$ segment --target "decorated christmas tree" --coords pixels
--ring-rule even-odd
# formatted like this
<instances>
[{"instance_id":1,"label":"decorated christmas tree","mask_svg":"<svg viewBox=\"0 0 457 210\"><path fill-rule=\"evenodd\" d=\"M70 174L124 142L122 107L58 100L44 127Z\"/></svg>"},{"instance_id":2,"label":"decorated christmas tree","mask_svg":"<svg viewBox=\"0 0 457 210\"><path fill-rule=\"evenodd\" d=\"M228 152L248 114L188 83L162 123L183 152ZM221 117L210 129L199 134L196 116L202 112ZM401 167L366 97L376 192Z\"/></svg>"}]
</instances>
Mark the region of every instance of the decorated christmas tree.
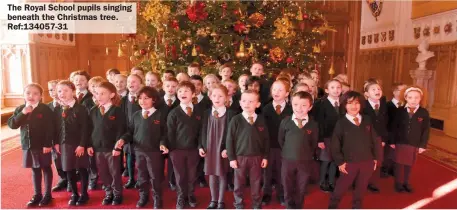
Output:
<instances>
[{"instance_id":1,"label":"decorated christmas tree","mask_svg":"<svg viewBox=\"0 0 457 210\"><path fill-rule=\"evenodd\" d=\"M183 69L191 63L198 62L202 67L204 72L214 72L221 64L230 63L234 68L235 74L248 69L253 62L263 62L267 69L274 69L293 68L301 70L315 68L327 59L320 52L321 46L325 45L324 32L333 30L328 24L324 15L320 11L309 9L305 1L167 1L151 0L144 2L139 2L138 30L137 34L128 36L119 42L119 55L123 54L123 47L131 47L132 53L130 60L136 64L150 70L162 71L166 69Z\"/></svg>"}]
</instances>

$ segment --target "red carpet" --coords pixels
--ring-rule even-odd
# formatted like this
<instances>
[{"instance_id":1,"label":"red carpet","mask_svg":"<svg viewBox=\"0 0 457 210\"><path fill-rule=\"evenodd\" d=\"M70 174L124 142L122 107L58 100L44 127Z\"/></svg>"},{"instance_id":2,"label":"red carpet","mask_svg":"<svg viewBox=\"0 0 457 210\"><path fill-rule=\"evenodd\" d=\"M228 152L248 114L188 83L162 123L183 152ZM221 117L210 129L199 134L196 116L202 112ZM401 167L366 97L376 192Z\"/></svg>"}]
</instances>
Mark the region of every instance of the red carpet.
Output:
<instances>
[{"instance_id":1,"label":"red carpet","mask_svg":"<svg viewBox=\"0 0 457 210\"><path fill-rule=\"evenodd\" d=\"M405 208L421 200L432 197L435 190L441 186L447 183L457 179L457 173L421 156L413 169L412 184L415 190L415 194L401 194L393 192L393 179L382 179L379 185L381 192L380 194L374 194L368 193L365 198L364 204L364 208ZM21 150L13 150L1 155L2 160L1 200L1 208L25 208L25 205L31 197L33 193L31 181L31 170L22 168L21 165ZM429 199L430 202L423 206L419 206L419 208L457 208L457 186L453 184L453 190L449 193L436 199ZM329 194L322 193L318 190L317 186L313 185L310 188L310 193L305 199L305 208L326 208L328 203ZM124 190L124 205L111 208L135 208L138 197L136 190ZM70 194L66 192L53 193L54 200L49 208L68 208L67 203ZM206 208L210 199L210 195L209 188L196 188L196 195L199 203L198 208ZM94 192L90 192L90 202L83 208L105 208L107 207L99 205L104 195L104 191L98 190ZM164 198L164 208L175 208L176 194L165 187ZM351 192L349 192L340 205L341 208L351 208ZM225 200L227 208L233 208L233 194L227 191ZM284 208L275 202L263 208ZM246 188L246 207L250 207L249 197L249 192ZM145 207L152 208L152 204L150 203ZM55 184L58 178L55 174L54 179Z\"/></svg>"}]
</instances>

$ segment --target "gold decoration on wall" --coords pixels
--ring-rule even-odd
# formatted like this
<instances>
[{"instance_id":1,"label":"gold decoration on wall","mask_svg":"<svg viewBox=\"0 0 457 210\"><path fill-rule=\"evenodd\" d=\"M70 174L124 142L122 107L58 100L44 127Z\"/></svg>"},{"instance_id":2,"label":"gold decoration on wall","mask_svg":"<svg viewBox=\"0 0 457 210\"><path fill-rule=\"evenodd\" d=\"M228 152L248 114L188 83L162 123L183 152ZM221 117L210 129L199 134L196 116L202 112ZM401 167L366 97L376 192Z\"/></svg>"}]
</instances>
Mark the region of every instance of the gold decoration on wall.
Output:
<instances>
[{"instance_id":1,"label":"gold decoration on wall","mask_svg":"<svg viewBox=\"0 0 457 210\"><path fill-rule=\"evenodd\" d=\"M123 57L125 55L123 50L121 44L119 44L118 51L118 57Z\"/></svg>"},{"instance_id":2,"label":"gold decoration on wall","mask_svg":"<svg viewBox=\"0 0 457 210\"><path fill-rule=\"evenodd\" d=\"M321 51L320 45L317 44L313 46L313 52L316 53L320 53Z\"/></svg>"},{"instance_id":3,"label":"gold decoration on wall","mask_svg":"<svg viewBox=\"0 0 457 210\"><path fill-rule=\"evenodd\" d=\"M337 72L335 72L333 59L332 58L332 62L329 70L328 73L331 77L332 79L333 77L333 75Z\"/></svg>"}]
</instances>

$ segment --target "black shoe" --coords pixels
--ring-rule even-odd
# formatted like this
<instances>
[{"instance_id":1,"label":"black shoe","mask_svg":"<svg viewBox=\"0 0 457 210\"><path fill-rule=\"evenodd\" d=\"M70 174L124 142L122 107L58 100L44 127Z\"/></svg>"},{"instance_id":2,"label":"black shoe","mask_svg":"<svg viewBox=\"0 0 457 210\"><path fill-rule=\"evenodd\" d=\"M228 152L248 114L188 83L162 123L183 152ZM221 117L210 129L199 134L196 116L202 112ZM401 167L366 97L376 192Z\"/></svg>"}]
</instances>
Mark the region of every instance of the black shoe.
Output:
<instances>
[{"instance_id":1,"label":"black shoe","mask_svg":"<svg viewBox=\"0 0 457 210\"><path fill-rule=\"evenodd\" d=\"M176 205L176 209L184 209L185 205L185 200L183 199L178 199Z\"/></svg>"},{"instance_id":2,"label":"black shoe","mask_svg":"<svg viewBox=\"0 0 457 210\"><path fill-rule=\"evenodd\" d=\"M38 205L41 207L46 206L51 202L52 198L53 197L49 194L45 194L43 198L41 200Z\"/></svg>"},{"instance_id":3,"label":"black shoe","mask_svg":"<svg viewBox=\"0 0 457 210\"><path fill-rule=\"evenodd\" d=\"M208 187L208 185L205 179L201 179L199 183L199 186L203 188L204 187Z\"/></svg>"},{"instance_id":4,"label":"black shoe","mask_svg":"<svg viewBox=\"0 0 457 210\"><path fill-rule=\"evenodd\" d=\"M68 203L69 206L75 206L79 198L79 195L75 194L72 194L70 199Z\"/></svg>"},{"instance_id":5,"label":"black shoe","mask_svg":"<svg viewBox=\"0 0 457 210\"><path fill-rule=\"evenodd\" d=\"M335 185L333 184L329 184L327 190L328 188L328 192L333 192L335 188Z\"/></svg>"},{"instance_id":6,"label":"black shoe","mask_svg":"<svg viewBox=\"0 0 457 210\"><path fill-rule=\"evenodd\" d=\"M188 204L191 206L189 207L195 208L197 205L197 201L195 197L196 196L191 195L193 196L189 196L188 199Z\"/></svg>"},{"instance_id":7,"label":"black shoe","mask_svg":"<svg viewBox=\"0 0 457 210\"><path fill-rule=\"evenodd\" d=\"M129 180L124 186L125 189L131 189L135 187L136 183L134 180Z\"/></svg>"},{"instance_id":8,"label":"black shoe","mask_svg":"<svg viewBox=\"0 0 457 210\"><path fill-rule=\"evenodd\" d=\"M406 192L411 193L413 192L413 190L411 186L412 185L406 184L405 185L404 183L403 188Z\"/></svg>"},{"instance_id":9,"label":"black shoe","mask_svg":"<svg viewBox=\"0 0 457 210\"><path fill-rule=\"evenodd\" d=\"M162 203L162 199L158 197L154 197L154 203L153 208L156 209L161 209L163 207Z\"/></svg>"},{"instance_id":10,"label":"black shoe","mask_svg":"<svg viewBox=\"0 0 457 210\"><path fill-rule=\"evenodd\" d=\"M142 208L146 205L148 201L148 197L150 196L147 195L144 195L140 196L140 197L136 205L136 208Z\"/></svg>"},{"instance_id":11,"label":"black shoe","mask_svg":"<svg viewBox=\"0 0 457 210\"><path fill-rule=\"evenodd\" d=\"M89 198L88 194L81 194L81 195L76 203L77 206L81 206L87 203L89 199Z\"/></svg>"},{"instance_id":12,"label":"black shoe","mask_svg":"<svg viewBox=\"0 0 457 210\"><path fill-rule=\"evenodd\" d=\"M405 189L404 188L401 184L397 183L396 183L394 187L395 191L399 193L404 192Z\"/></svg>"},{"instance_id":13,"label":"black shoe","mask_svg":"<svg viewBox=\"0 0 457 210\"><path fill-rule=\"evenodd\" d=\"M113 200L113 196L111 195L106 195L102 202L102 205L109 205L111 204Z\"/></svg>"},{"instance_id":14,"label":"black shoe","mask_svg":"<svg viewBox=\"0 0 457 210\"><path fill-rule=\"evenodd\" d=\"M262 201L262 205L268 205L271 201L271 195L266 194L264 195L263 195L262 199L261 203Z\"/></svg>"},{"instance_id":15,"label":"black shoe","mask_svg":"<svg viewBox=\"0 0 457 210\"><path fill-rule=\"evenodd\" d=\"M169 183L169 187L171 191L176 191L176 185L170 182Z\"/></svg>"},{"instance_id":16,"label":"black shoe","mask_svg":"<svg viewBox=\"0 0 457 210\"><path fill-rule=\"evenodd\" d=\"M215 201L211 201L208 206L207 209L216 209L218 206L217 202Z\"/></svg>"},{"instance_id":17,"label":"black shoe","mask_svg":"<svg viewBox=\"0 0 457 210\"><path fill-rule=\"evenodd\" d=\"M234 203L235 210L236 209L244 209L244 205L242 204L238 204Z\"/></svg>"},{"instance_id":18,"label":"black shoe","mask_svg":"<svg viewBox=\"0 0 457 210\"><path fill-rule=\"evenodd\" d=\"M122 204L123 199L122 196L114 196L112 203L112 205L118 205Z\"/></svg>"},{"instance_id":19,"label":"black shoe","mask_svg":"<svg viewBox=\"0 0 457 210\"><path fill-rule=\"evenodd\" d=\"M97 186L96 182L90 182L88 188L88 190L96 190Z\"/></svg>"},{"instance_id":20,"label":"black shoe","mask_svg":"<svg viewBox=\"0 0 457 210\"><path fill-rule=\"evenodd\" d=\"M223 202L219 202L217 205L217 209L225 209L225 203Z\"/></svg>"},{"instance_id":21,"label":"black shoe","mask_svg":"<svg viewBox=\"0 0 457 210\"><path fill-rule=\"evenodd\" d=\"M380 191L378 187L372 184L369 184L367 188L369 190L374 193L379 193Z\"/></svg>"},{"instance_id":22,"label":"black shoe","mask_svg":"<svg viewBox=\"0 0 457 210\"><path fill-rule=\"evenodd\" d=\"M228 190L228 191L233 192L234 190L234 185L232 184L228 184L228 188L227 186Z\"/></svg>"},{"instance_id":23,"label":"black shoe","mask_svg":"<svg viewBox=\"0 0 457 210\"><path fill-rule=\"evenodd\" d=\"M123 171L122 176L125 177L129 177L128 171L127 168Z\"/></svg>"},{"instance_id":24,"label":"black shoe","mask_svg":"<svg viewBox=\"0 0 457 210\"><path fill-rule=\"evenodd\" d=\"M278 199L278 203L279 201L280 205L285 207L286 205L285 201L284 196L279 196Z\"/></svg>"},{"instance_id":25,"label":"black shoe","mask_svg":"<svg viewBox=\"0 0 457 210\"><path fill-rule=\"evenodd\" d=\"M319 186L321 191L326 192L328 192L328 185L324 184L320 184L320 186Z\"/></svg>"},{"instance_id":26,"label":"black shoe","mask_svg":"<svg viewBox=\"0 0 457 210\"><path fill-rule=\"evenodd\" d=\"M62 191L67 188L67 182L65 179L64 181L60 180L57 184L57 185L52 188L51 191L53 192L57 192Z\"/></svg>"}]
</instances>

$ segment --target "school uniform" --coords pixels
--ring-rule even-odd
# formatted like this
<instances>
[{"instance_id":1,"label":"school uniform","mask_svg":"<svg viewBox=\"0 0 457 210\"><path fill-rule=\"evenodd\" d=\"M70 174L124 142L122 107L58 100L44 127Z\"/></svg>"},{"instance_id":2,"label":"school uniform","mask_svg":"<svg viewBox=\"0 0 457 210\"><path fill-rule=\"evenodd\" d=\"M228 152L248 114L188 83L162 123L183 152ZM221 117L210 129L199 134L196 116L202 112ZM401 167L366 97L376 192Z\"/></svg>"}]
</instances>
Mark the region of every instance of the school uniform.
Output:
<instances>
[{"instance_id":1,"label":"school uniform","mask_svg":"<svg viewBox=\"0 0 457 210\"><path fill-rule=\"evenodd\" d=\"M316 147L313 152L313 160L310 165L310 173L309 182L312 183L319 183L320 179L320 163L319 159L317 155L319 154L320 150L320 148ZM322 100L326 100L328 99L317 98L312 101L314 101L312 109L308 112L308 115L315 121L319 124L319 122L317 122L319 111L320 104L322 103Z\"/></svg>"},{"instance_id":2,"label":"school uniform","mask_svg":"<svg viewBox=\"0 0 457 210\"><path fill-rule=\"evenodd\" d=\"M384 158L384 149L381 143L386 143L388 148L389 135L387 128L388 119L387 108L385 98L381 98L377 103L372 101L369 99L365 101L365 105L363 110L363 114L371 118L376 134L381 138L377 138L378 141L375 148L379 149L377 153L379 158L377 165L381 166ZM380 176L381 168L377 167L370 180L369 185L369 189L375 192L379 191L376 185Z\"/></svg>"},{"instance_id":3,"label":"school uniform","mask_svg":"<svg viewBox=\"0 0 457 210\"><path fill-rule=\"evenodd\" d=\"M166 146L167 131L166 118L166 113L163 112L152 107L151 109L145 110L143 109L134 113L131 120L127 131L122 138L123 139L129 142L136 156L136 164L138 172L138 182L140 198L140 202L144 202L139 206L144 206L148 199L149 195L149 182L152 186L152 189L155 206L161 207L162 199L162 189L161 184L163 180L163 161L164 161L160 147L162 145Z\"/></svg>"},{"instance_id":4,"label":"school uniform","mask_svg":"<svg viewBox=\"0 0 457 210\"><path fill-rule=\"evenodd\" d=\"M350 186L355 182L355 188L353 194L352 208L361 210L364 193L366 192L369 180L374 170L374 161L379 159L377 145L378 137L372 123L372 120L367 116L358 114L356 117L346 114L346 116L341 118L336 124L334 129L330 147L333 159L338 166L340 166L346 163L346 170L349 174L341 173L337 181L336 186L330 198L329 208L337 208L341 199Z\"/></svg>"},{"instance_id":5,"label":"school uniform","mask_svg":"<svg viewBox=\"0 0 457 210\"><path fill-rule=\"evenodd\" d=\"M238 114L242 112L242 109L241 109L239 101L241 99L237 98L235 95L230 98L229 99L226 103L227 108L236 114Z\"/></svg>"},{"instance_id":6,"label":"school uniform","mask_svg":"<svg viewBox=\"0 0 457 210\"><path fill-rule=\"evenodd\" d=\"M90 190L94 190L98 181L98 171L95 156L89 156L89 188ZM97 102L96 102L94 97L93 97L89 100L84 100L82 103L82 104L86 109L89 114L91 109L97 106Z\"/></svg>"},{"instance_id":7,"label":"school uniform","mask_svg":"<svg viewBox=\"0 0 457 210\"><path fill-rule=\"evenodd\" d=\"M62 106L56 109L56 127L57 133L56 144L59 144L61 153L62 167L63 171L65 171L71 187L72 194L72 198L70 201L70 205L76 205L77 199L81 205L88 201L88 196L87 192L88 188L89 176L87 168L89 168L89 158L86 150L80 158L76 156L75 151L78 146L84 147L84 151L89 143L90 134L89 125L89 117L86 108L82 105L76 103L76 101L74 101L66 106ZM78 171L81 179L81 200L78 200L79 196L77 186L77 182L76 171Z\"/></svg>"},{"instance_id":8,"label":"school uniform","mask_svg":"<svg viewBox=\"0 0 457 210\"><path fill-rule=\"evenodd\" d=\"M235 205L236 208L244 208L243 203L243 194L246 176L247 172L250 180L252 203L253 208L260 208L261 206L260 188L261 176L261 165L262 159L268 159L270 143L267 125L263 116L255 114L251 116L244 112L233 117L229 125L226 143L227 154L230 161L236 160L238 164L238 168L235 171L235 185L234 189Z\"/></svg>"},{"instance_id":9,"label":"school uniform","mask_svg":"<svg viewBox=\"0 0 457 210\"><path fill-rule=\"evenodd\" d=\"M92 109L90 115L92 128L91 141L91 145L93 148L95 155L100 177L105 187L105 191L106 195L103 203L106 204L113 200L113 204L116 199L118 204L122 199L122 183L120 167L120 156L112 156L113 150L119 151L115 146L116 143L125 132L127 126L125 125L127 121L123 111L120 107L111 104L107 104L103 106L104 109L104 113L102 113L101 107L95 108ZM113 199L113 194L115 198Z\"/></svg>"},{"instance_id":10,"label":"school uniform","mask_svg":"<svg viewBox=\"0 0 457 210\"><path fill-rule=\"evenodd\" d=\"M25 168L32 168L32 176L34 191L34 196L28 205L36 205L41 200L42 196L41 190L42 170L44 175L45 189L45 198L51 199L52 172L51 165L52 157L51 153L43 154L43 147L50 148L53 146L55 137L54 124L54 113L47 105L40 103L35 104L24 104L17 107L13 115L8 120L8 126L12 129L20 129L21 144L23 156L22 166ZM21 111L27 106L32 106L33 111L25 116Z\"/></svg>"},{"instance_id":11,"label":"school uniform","mask_svg":"<svg viewBox=\"0 0 457 210\"><path fill-rule=\"evenodd\" d=\"M53 144L52 152L51 150L52 157L59 179L58 184L51 190L56 191L57 191L67 187L67 176L65 172L65 171L62 170L61 155L55 149ZM60 107L60 104L56 101L52 101L47 104L50 109L54 112L56 111L54 110Z\"/></svg>"},{"instance_id":12,"label":"school uniform","mask_svg":"<svg viewBox=\"0 0 457 210\"><path fill-rule=\"evenodd\" d=\"M426 148L428 143L430 128L430 117L428 111L420 106L414 107L410 107L407 105L398 109L397 116L395 119L393 127L394 137L392 140L391 144L395 144L395 158L394 160L396 164L395 169L395 182L397 191L402 191L402 186L406 191L411 192L412 190L409 184L409 180L411 169L417 158L418 148Z\"/></svg>"},{"instance_id":13,"label":"school uniform","mask_svg":"<svg viewBox=\"0 0 457 210\"><path fill-rule=\"evenodd\" d=\"M239 101L241 98L242 93L241 89L238 89L233 96L233 99L237 101Z\"/></svg>"},{"instance_id":14,"label":"school uniform","mask_svg":"<svg viewBox=\"0 0 457 210\"><path fill-rule=\"evenodd\" d=\"M126 97L122 98L121 103L121 107L127 120L126 126L130 123L130 122L134 113L140 110L141 110L141 108L138 103L138 96L129 93ZM134 187L135 181L134 183L135 161L135 157L134 150L131 148L129 143L128 143L123 146L123 151L126 155L126 163L128 172L129 180L127 184L125 186L126 188L130 188Z\"/></svg>"},{"instance_id":15,"label":"school uniform","mask_svg":"<svg viewBox=\"0 0 457 210\"><path fill-rule=\"evenodd\" d=\"M317 96L319 99L324 97L325 96L325 92L323 88L319 87L317 88L318 92L318 95Z\"/></svg>"},{"instance_id":16,"label":"school uniform","mask_svg":"<svg viewBox=\"0 0 457 210\"><path fill-rule=\"evenodd\" d=\"M87 89L83 91L81 91L77 90L76 93L76 99L79 104L84 104L86 100L92 100L93 96L92 92L91 94Z\"/></svg>"},{"instance_id":17,"label":"school uniform","mask_svg":"<svg viewBox=\"0 0 457 210\"><path fill-rule=\"evenodd\" d=\"M328 97L321 99L320 105L318 109L317 120L319 124L319 142L323 142L325 145L325 149L320 149L319 152L320 152L318 157L321 162L320 171L320 184L321 190L328 191L332 191L335 185L335 178L337 170L337 167L333 161L332 155L330 150L331 140L333 133L334 128L336 123L341 116L339 108L340 102ZM326 176L328 173L328 182L326 182Z\"/></svg>"},{"instance_id":18,"label":"school uniform","mask_svg":"<svg viewBox=\"0 0 457 210\"><path fill-rule=\"evenodd\" d=\"M129 93L129 92L127 89L125 90L121 93L119 93L119 95L121 98L121 99L128 95Z\"/></svg>"},{"instance_id":19,"label":"school uniform","mask_svg":"<svg viewBox=\"0 0 457 210\"><path fill-rule=\"evenodd\" d=\"M392 98L392 100L388 102L387 102L386 106L387 108L388 120L387 125L389 136L389 144L391 143L393 136L393 128L392 130L394 120L395 120L397 112L401 106L401 102L394 98ZM394 162L395 150L389 146L385 146L384 149L384 157L382 169L381 169L384 176L392 175L393 177L394 173L394 166L395 166Z\"/></svg>"},{"instance_id":20,"label":"school uniform","mask_svg":"<svg viewBox=\"0 0 457 210\"><path fill-rule=\"evenodd\" d=\"M199 160L198 150L199 138L201 130L201 120L203 112L200 108L200 106L196 106L191 103L187 105L181 104L169 113L167 118L168 140L168 144L170 152L169 156L170 156L172 162L177 184L177 193L178 197L177 202L177 208L183 207L185 204L185 200L188 199L189 204L195 208L196 203L194 195L194 186L197 176L197 167ZM187 114L189 106L191 113Z\"/></svg>"},{"instance_id":21,"label":"school uniform","mask_svg":"<svg viewBox=\"0 0 457 210\"><path fill-rule=\"evenodd\" d=\"M201 110L206 110L212 107L212 103L209 98L206 94L201 93L195 97L196 99L197 100L193 99L193 103L195 106L199 106ZM205 187L207 184L205 177L204 167L205 165L205 158L200 157L200 160L197 167L197 174L198 178L197 179L201 187Z\"/></svg>"},{"instance_id":22,"label":"school uniform","mask_svg":"<svg viewBox=\"0 0 457 210\"><path fill-rule=\"evenodd\" d=\"M278 143L282 150L281 153L282 160L281 179L284 189L284 196L287 209L299 208L303 208L303 203L308 179L311 175L311 164L313 163L314 153L317 147L318 137L318 124L309 115L304 117L303 119L298 119L294 114L290 117L284 118L281 122L278 133Z\"/></svg>"},{"instance_id":23,"label":"school uniform","mask_svg":"<svg viewBox=\"0 0 457 210\"><path fill-rule=\"evenodd\" d=\"M229 171L229 162L227 158L222 158L221 154L226 148L226 139L229 122L236 114L224 106L217 109L214 107L205 111L202 120L202 127L200 139L200 147L206 152L204 169L205 175L209 175L209 183L211 195L211 201L214 202L223 203L225 189L227 185L227 174Z\"/></svg>"},{"instance_id":24,"label":"school uniform","mask_svg":"<svg viewBox=\"0 0 457 210\"><path fill-rule=\"evenodd\" d=\"M158 109L165 113L167 117L168 115L172 109L176 108L180 103L179 99L174 95L170 97L164 94L162 98L163 102L164 103L160 103L160 105ZM169 184L170 188L171 188L173 192L175 190L176 180L174 173L173 166L173 164L170 158L169 159L169 154L165 154L164 157L164 163L162 164L165 164L165 158L167 161L167 177Z\"/></svg>"},{"instance_id":25,"label":"school uniform","mask_svg":"<svg viewBox=\"0 0 457 210\"><path fill-rule=\"evenodd\" d=\"M273 83L273 81L272 81L265 76L262 76L260 82L260 90L259 92L261 104L261 108L262 108L269 103L272 99L270 92L271 87Z\"/></svg>"},{"instance_id":26,"label":"school uniform","mask_svg":"<svg viewBox=\"0 0 457 210\"><path fill-rule=\"evenodd\" d=\"M273 178L276 182L275 188L277 197L280 202L284 202L283 187L281 183L281 149L278 140L278 133L280 124L282 120L293 113L291 105L285 102L279 103L273 101L265 105L262 111L268 130L270 143L270 147L268 159L268 165L263 174L263 201L261 202L267 203L271 200L272 190L272 186Z\"/></svg>"}]
</instances>

